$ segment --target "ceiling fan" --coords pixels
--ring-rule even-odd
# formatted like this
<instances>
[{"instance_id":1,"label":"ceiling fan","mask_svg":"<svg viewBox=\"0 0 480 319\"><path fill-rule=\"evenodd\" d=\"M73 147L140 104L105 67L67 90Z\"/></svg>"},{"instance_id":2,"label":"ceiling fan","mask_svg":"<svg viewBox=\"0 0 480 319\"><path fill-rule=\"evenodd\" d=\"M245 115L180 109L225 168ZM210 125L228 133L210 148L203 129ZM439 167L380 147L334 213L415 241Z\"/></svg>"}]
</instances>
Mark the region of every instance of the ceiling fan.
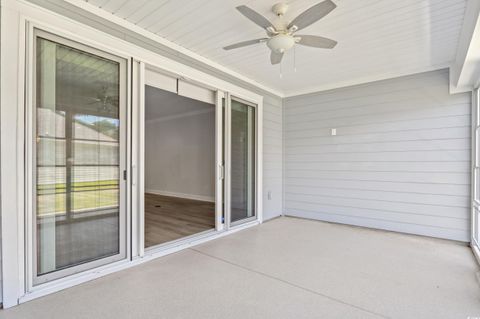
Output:
<instances>
[{"instance_id":1,"label":"ceiling fan","mask_svg":"<svg viewBox=\"0 0 480 319\"><path fill-rule=\"evenodd\" d=\"M105 112L105 110L109 111L117 106L118 106L118 95L114 94L110 94L110 90L108 86L106 85L102 85L98 92L97 92L95 97L90 97L88 98L90 102L87 104L92 105L97 105L102 107Z\"/></svg>"},{"instance_id":2,"label":"ceiling fan","mask_svg":"<svg viewBox=\"0 0 480 319\"><path fill-rule=\"evenodd\" d=\"M312 35L295 35L296 32L305 28L321 19L335 9L336 5L330 0L325 0L313 6L302 13L290 22L285 17L288 7L287 3L278 3L273 6L272 11L279 17L273 24L266 18L250 8L244 5L236 7L237 10L250 20L259 26L265 29L268 37L241 42L224 47L223 50L230 50L247 46L259 43L265 43L270 48L271 52L270 60L272 65L279 64L281 61L285 52L290 49L296 44L318 48L331 49L335 47L337 42L328 38Z\"/></svg>"}]
</instances>

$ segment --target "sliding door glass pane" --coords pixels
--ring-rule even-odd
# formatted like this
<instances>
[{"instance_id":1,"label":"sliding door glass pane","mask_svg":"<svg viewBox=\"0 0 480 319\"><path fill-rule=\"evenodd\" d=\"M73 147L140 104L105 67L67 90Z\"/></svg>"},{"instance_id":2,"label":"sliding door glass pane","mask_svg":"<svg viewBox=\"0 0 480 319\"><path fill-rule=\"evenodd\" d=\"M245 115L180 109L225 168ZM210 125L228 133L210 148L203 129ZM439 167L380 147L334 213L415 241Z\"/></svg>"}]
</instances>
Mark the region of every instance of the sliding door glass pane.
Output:
<instances>
[{"instance_id":1,"label":"sliding door glass pane","mask_svg":"<svg viewBox=\"0 0 480 319\"><path fill-rule=\"evenodd\" d=\"M36 200L35 204L37 275L45 274L76 265L119 254L120 248L119 220L120 216L119 167L120 120L119 109L119 82L120 67L119 63L39 37L36 43L36 159L35 168Z\"/></svg>"},{"instance_id":2,"label":"sliding door glass pane","mask_svg":"<svg viewBox=\"0 0 480 319\"><path fill-rule=\"evenodd\" d=\"M231 221L234 222L255 216L255 157L255 108L232 99L231 104Z\"/></svg>"}]
</instances>

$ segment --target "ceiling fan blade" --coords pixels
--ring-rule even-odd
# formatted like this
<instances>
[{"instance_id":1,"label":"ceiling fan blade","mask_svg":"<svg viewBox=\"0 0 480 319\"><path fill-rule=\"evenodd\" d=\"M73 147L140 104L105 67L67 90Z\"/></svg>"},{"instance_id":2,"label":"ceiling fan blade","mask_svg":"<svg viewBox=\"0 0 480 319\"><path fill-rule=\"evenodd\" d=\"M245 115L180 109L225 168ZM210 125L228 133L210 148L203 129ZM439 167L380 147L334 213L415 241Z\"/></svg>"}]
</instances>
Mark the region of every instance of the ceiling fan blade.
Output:
<instances>
[{"instance_id":1,"label":"ceiling fan blade","mask_svg":"<svg viewBox=\"0 0 480 319\"><path fill-rule=\"evenodd\" d=\"M278 64L280 63L282 59L284 54L283 53L279 53L272 51L271 52L271 57L270 55L271 64L273 65Z\"/></svg>"},{"instance_id":2,"label":"ceiling fan blade","mask_svg":"<svg viewBox=\"0 0 480 319\"><path fill-rule=\"evenodd\" d=\"M223 48L225 50L229 50L247 46L263 42L264 42L269 39L267 38L259 38L261 39L257 39L245 41L230 45Z\"/></svg>"},{"instance_id":3,"label":"ceiling fan blade","mask_svg":"<svg viewBox=\"0 0 480 319\"><path fill-rule=\"evenodd\" d=\"M266 29L270 27L273 27L272 23L266 19L266 18L250 8L244 5L243 5L236 7L237 10L250 20L256 24L264 29Z\"/></svg>"},{"instance_id":4,"label":"ceiling fan blade","mask_svg":"<svg viewBox=\"0 0 480 319\"><path fill-rule=\"evenodd\" d=\"M292 26L296 26L300 30L314 23L322 18L336 8L336 5L330 0L326 0L319 3L308 9L295 18L287 27L289 30Z\"/></svg>"},{"instance_id":5,"label":"ceiling fan blade","mask_svg":"<svg viewBox=\"0 0 480 319\"><path fill-rule=\"evenodd\" d=\"M296 35L296 37L300 37L300 39L297 43L302 45L319 48L330 49L334 48L337 44L337 41L323 37L311 35Z\"/></svg>"}]
</instances>

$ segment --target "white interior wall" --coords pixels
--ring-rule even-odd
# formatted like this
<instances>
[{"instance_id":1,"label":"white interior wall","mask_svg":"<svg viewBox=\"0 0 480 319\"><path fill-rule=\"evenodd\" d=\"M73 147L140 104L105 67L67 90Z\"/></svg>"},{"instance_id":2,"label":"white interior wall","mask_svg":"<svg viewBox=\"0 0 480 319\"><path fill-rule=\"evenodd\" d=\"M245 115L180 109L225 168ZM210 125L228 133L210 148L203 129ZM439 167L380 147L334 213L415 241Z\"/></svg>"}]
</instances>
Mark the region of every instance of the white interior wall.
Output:
<instances>
[{"instance_id":1,"label":"white interior wall","mask_svg":"<svg viewBox=\"0 0 480 319\"><path fill-rule=\"evenodd\" d=\"M212 104L211 110L204 110L199 113L186 113L171 117L164 117L151 120L146 119L145 142L145 192L200 200L215 201L215 109ZM158 105L146 105L146 108L153 107L161 107L160 100Z\"/></svg>"},{"instance_id":2,"label":"white interior wall","mask_svg":"<svg viewBox=\"0 0 480 319\"><path fill-rule=\"evenodd\" d=\"M463 241L470 241L470 129L471 99L468 93L450 95L447 69L345 88L285 99L285 213L289 215ZM331 136L331 128L337 128L337 136Z\"/></svg>"}]
</instances>

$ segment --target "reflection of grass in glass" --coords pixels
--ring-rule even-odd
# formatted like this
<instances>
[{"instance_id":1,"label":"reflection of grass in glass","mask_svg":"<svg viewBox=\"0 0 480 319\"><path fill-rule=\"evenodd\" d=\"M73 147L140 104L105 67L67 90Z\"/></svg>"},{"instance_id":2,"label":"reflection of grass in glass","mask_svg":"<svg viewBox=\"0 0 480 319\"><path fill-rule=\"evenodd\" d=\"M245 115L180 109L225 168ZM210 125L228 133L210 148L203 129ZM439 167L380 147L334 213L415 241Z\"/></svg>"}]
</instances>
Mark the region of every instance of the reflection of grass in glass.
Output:
<instances>
[{"instance_id":1,"label":"reflection of grass in glass","mask_svg":"<svg viewBox=\"0 0 480 319\"><path fill-rule=\"evenodd\" d=\"M65 213L65 193L62 194L39 195L37 195L37 216L53 213Z\"/></svg>"},{"instance_id":2,"label":"reflection of grass in glass","mask_svg":"<svg viewBox=\"0 0 480 319\"><path fill-rule=\"evenodd\" d=\"M73 211L77 211L118 206L118 180L108 180L104 181L78 182L73 185L72 199ZM66 207L66 203L65 184L58 184L54 185L51 184L47 185L37 185L37 215L42 215L54 213L65 213Z\"/></svg>"}]
</instances>

